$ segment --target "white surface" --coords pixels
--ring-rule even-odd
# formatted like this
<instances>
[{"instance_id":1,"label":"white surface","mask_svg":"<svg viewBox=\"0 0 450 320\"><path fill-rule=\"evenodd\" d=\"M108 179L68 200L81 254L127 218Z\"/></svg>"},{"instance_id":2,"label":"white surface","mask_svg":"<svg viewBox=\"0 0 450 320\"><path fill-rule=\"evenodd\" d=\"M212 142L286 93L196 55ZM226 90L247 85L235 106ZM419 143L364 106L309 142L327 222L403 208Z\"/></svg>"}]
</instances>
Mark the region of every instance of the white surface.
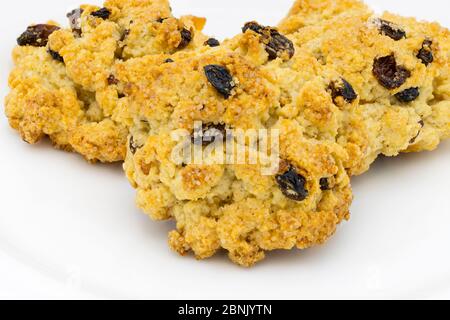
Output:
<instances>
[{"instance_id":1,"label":"white surface","mask_svg":"<svg viewBox=\"0 0 450 320\"><path fill-rule=\"evenodd\" d=\"M296 299L305 298L450 298L450 173L448 166L450 155L450 143L444 143L437 152L401 156L395 159L381 159L369 173L353 180L356 199L352 208L353 219L339 228L339 232L326 246L302 252L297 251L271 253L267 260L249 271L232 265L223 255L200 263L191 258L181 258L169 251L166 242L166 234L172 224L151 222L134 207L134 191L129 187L119 165L91 166L78 156L53 150L46 142L33 147L22 142L8 126L2 115L0 123L0 298L238 298ZM245 1L173 0L172 5L176 14L191 13L208 17L209 23L206 32L221 38L234 35L245 21L258 20L266 24L276 24L287 12L292 0L249 0ZM0 10L2 37L0 54L1 98L6 94L7 74L11 66L9 54L16 38L30 22L41 22L52 18L64 23L64 14L79 3L75 0L66 1L58 0L14 0ZM419 1L374 1L369 1L377 8L439 21L449 27L449 1L435 0Z\"/></svg>"}]
</instances>

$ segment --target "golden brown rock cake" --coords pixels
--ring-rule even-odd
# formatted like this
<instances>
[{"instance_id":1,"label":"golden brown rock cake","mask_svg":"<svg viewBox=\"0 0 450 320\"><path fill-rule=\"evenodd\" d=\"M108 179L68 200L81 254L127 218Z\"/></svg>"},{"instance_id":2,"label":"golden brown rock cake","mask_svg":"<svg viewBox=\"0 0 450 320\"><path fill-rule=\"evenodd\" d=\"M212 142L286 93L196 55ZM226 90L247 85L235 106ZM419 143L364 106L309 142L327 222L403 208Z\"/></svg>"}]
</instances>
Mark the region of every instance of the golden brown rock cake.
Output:
<instances>
[{"instance_id":1,"label":"golden brown rock cake","mask_svg":"<svg viewBox=\"0 0 450 320\"><path fill-rule=\"evenodd\" d=\"M30 26L18 39L18 44L13 53L15 67L10 76L9 82L11 92L6 99L6 113L13 128L17 129L24 140L29 143L37 143L43 136L48 136L57 148L78 152L90 161L112 162L124 160L128 131L126 127L115 120L116 113L120 113L121 100L126 97L118 89L116 80L112 72L115 61L153 54L165 54L167 59L176 51L184 50L188 51L202 45L207 38L200 33L206 20L189 16L178 19L173 17L168 1L164 0L107 0L102 8L86 5L69 13L70 28L61 28L54 23Z\"/></svg>"},{"instance_id":2,"label":"golden brown rock cake","mask_svg":"<svg viewBox=\"0 0 450 320\"><path fill-rule=\"evenodd\" d=\"M361 2L356 0L325 1L311 0L300 0L295 3L289 15L280 25L280 31L284 33L299 47L313 54L324 67L339 73L354 90L358 96L358 106L354 109L344 111L344 117L351 118L357 115L360 119L350 121L340 129L340 134L335 138L349 151L350 161L348 168L351 174L359 174L365 172L373 161L381 154L388 156L395 156L402 152L414 152L435 149L442 140L450 137L450 32L436 23L419 22L415 19L402 17L388 13L377 16ZM330 89L333 93L336 89L331 85Z\"/></svg>"}]
</instances>

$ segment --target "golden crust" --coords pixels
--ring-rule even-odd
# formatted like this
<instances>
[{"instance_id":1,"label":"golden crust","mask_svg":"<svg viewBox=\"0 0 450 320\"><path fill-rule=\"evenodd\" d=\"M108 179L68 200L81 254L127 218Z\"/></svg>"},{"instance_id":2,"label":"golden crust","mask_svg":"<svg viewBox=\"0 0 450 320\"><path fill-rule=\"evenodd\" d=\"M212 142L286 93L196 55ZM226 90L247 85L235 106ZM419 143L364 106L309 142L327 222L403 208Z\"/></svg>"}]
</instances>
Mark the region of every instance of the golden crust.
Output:
<instances>
[{"instance_id":1,"label":"golden crust","mask_svg":"<svg viewBox=\"0 0 450 320\"><path fill-rule=\"evenodd\" d=\"M13 52L13 57L16 67L10 75L9 84L12 90L6 99L5 110L12 127L18 130L25 141L29 143L36 143L45 135L50 136L54 142L62 148L69 146L69 130L77 124L83 117L82 105L77 97L77 93L74 83L68 78L63 65L52 59L45 48L25 47L16 47Z\"/></svg>"},{"instance_id":2,"label":"golden crust","mask_svg":"<svg viewBox=\"0 0 450 320\"><path fill-rule=\"evenodd\" d=\"M282 33L287 34L293 33L306 26L316 25L328 20L333 19L337 16L344 14L349 14L358 13L358 14L371 12L362 1L356 0L296 0L287 16L279 25L279 29Z\"/></svg>"}]
</instances>

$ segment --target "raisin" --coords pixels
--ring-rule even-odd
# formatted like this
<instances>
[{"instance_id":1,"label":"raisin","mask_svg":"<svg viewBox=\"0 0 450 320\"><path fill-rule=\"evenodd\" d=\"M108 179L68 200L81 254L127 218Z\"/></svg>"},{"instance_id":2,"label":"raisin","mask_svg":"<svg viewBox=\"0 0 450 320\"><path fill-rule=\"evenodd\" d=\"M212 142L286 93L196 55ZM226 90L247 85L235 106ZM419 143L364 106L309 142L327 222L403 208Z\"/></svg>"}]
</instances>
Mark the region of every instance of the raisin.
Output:
<instances>
[{"instance_id":1,"label":"raisin","mask_svg":"<svg viewBox=\"0 0 450 320\"><path fill-rule=\"evenodd\" d=\"M349 82L342 78L341 79L341 83L336 82L332 82L329 87L333 100L334 101L335 101L337 97L343 97L346 102L351 103L358 97L356 93L353 88Z\"/></svg>"},{"instance_id":2,"label":"raisin","mask_svg":"<svg viewBox=\"0 0 450 320\"><path fill-rule=\"evenodd\" d=\"M142 148L142 145L138 145L135 141L133 136L130 137L129 146L130 152L134 155L137 151L138 149Z\"/></svg>"},{"instance_id":3,"label":"raisin","mask_svg":"<svg viewBox=\"0 0 450 320\"><path fill-rule=\"evenodd\" d=\"M103 19L103 20L107 20L110 16L111 15L111 11L109 9L105 8L102 8L98 10L91 13L92 16Z\"/></svg>"},{"instance_id":4,"label":"raisin","mask_svg":"<svg viewBox=\"0 0 450 320\"><path fill-rule=\"evenodd\" d=\"M175 61L173 59L169 58L165 60L164 63L172 63Z\"/></svg>"},{"instance_id":5,"label":"raisin","mask_svg":"<svg viewBox=\"0 0 450 320\"><path fill-rule=\"evenodd\" d=\"M159 23L163 23L164 21L168 19L169 18L158 18L156 21Z\"/></svg>"},{"instance_id":6,"label":"raisin","mask_svg":"<svg viewBox=\"0 0 450 320\"><path fill-rule=\"evenodd\" d=\"M320 181L320 186L322 191L325 191L330 190L329 182L328 178L321 178Z\"/></svg>"},{"instance_id":7,"label":"raisin","mask_svg":"<svg viewBox=\"0 0 450 320\"><path fill-rule=\"evenodd\" d=\"M44 47L47 45L49 36L54 32L60 29L59 27L53 25L41 24L29 26L25 32L17 39L18 46L26 46L28 45L38 47Z\"/></svg>"},{"instance_id":8,"label":"raisin","mask_svg":"<svg viewBox=\"0 0 450 320\"><path fill-rule=\"evenodd\" d=\"M243 34L244 33L248 30L251 30L259 34L261 34L264 27L260 25L256 22L252 21L254 22L250 22L246 23L242 29Z\"/></svg>"},{"instance_id":9,"label":"raisin","mask_svg":"<svg viewBox=\"0 0 450 320\"><path fill-rule=\"evenodd\" d=\"M199 139L202 138L201 143L203 146L207 146L217 141L219 137L222 137L223 141L224 142L225 142L226 136L226 130L227 128L225 124L221 123L217 124L212 123L208 124L207 124L202 127L202 133L198 132L194 132L193 137L192 135L191 140L193 144L197 144L200 142Z\"/></svg>"},{"instance_id":10,"label":"raisin","mask_svg":"<svg viewBox=\"0 0 450 320\"><path fill-rule=\"evenodd\" d=\"M64 63L64 58L56 51L49 49L48 48L48 52L54 60Z\"/></svg>"},{"instance_id":11,"label":"raisin","mask_svg":"<svg viewBox=\"0 0 450 320\"><path fill-rule=\"evenodd\" d=\"M424 64L427 66L433 62L434 60L433 52L431 47L432 43L432 41L430 40L425 40L422 45L422 47L419 51L417 55L417 59L418 57L422 62Z\"/></svg>"},{"instance_id":12,"label":"raisin","mask_svg":"<svg viewBox=\"0 0 450 320\"><path fill-rule=\"evenodd\" d=\"M305 200L308 196L308 192L306 189L306 179L296 171L294 167L290 166L287 171L282 174L276 176L276 180L280 189L285 196L290 199L296 201L301 201Z\"/></svg>"},{"instance_id":13,"label":"raisin","mask_svg":"<svg viewBox=\"0 0 450 320\"><path fill-rule=\"evenodd\" d=\"M204 67L204 71L207 78L211 85L221 94L222 94L225 99L228 99L231 95L232 91L235 87L235 84L233 78L230 73L230 72L226 67L219 65L208 65Z\"/></svg>"},{"instance_id":14,"label":"raisin","mask_svg":"<svg viewBox=\"0 0 450 320\"><path fill-rule=\"evenodd\" d=\"M381 85L388 89L395 89L403 85L406 81L411 75L411 72L402 66L397 65L396 59L393 54L388 56L374 59L373 69L373 73Z\"/></svg>"},{"instance_id":15,"label":"raisin","mask_svg":"<svg viewBox=\"0 0 450 320\"><path fill-rule=\"evenodd\" d=\"M216 47L220 46L220 42L216 39L214 38L210 38L203 44L206 46L212 47Z\"/></svg>"},{"instance_id":16,"label":"raisin","mask_svg":"<svg viewBox=\"0 0 450 320\"><path fill-rule=\"evenodd\" d=\"M275 28L262 26L255 22L246 23L242 30L244 33L250 30L260 35L260 42L265 45L265 49L269 56L269 60L273 60L277 58L281 58L284 60L290 60L294 56L295 52L295 48L293 42L283 35Z\"/></svg>"},{"instance_id":17,"label":"raisin","mask_svg":"<svg viewBox=\"0 0 450 320\"><path fill-rule=\"evenodd\" d=\"M108 84L111 85L116 85L120 82L119 81L114 75L110 75L107 79Z\"/></svg>"},{"instance_id":18,"label":"raisin","mask_svg":"<svg viewBox=\"0 0 450 320\"><path fill-rule=\"evenodd\" d=\"M420 91L418 87L411 87L413 88L409 88L396 94L395 95L395 96L399 101L409 103L407 102L411 102L415 100L419 97L420 93Z\"/></svg>"},{"instance_id":19,"label":"raisin","mask_svg":"<svg viewBox=\"0 0 450 320\"><path fill-rule=\"evenodd\" d=\"M181 41L179 45L178 44L178 49L182 49L188 46L189 44L192 40L192 32L189 30L185 28L183 28L180 33L181 33Z\"/></svg>"},{"instance_id":20,"label":"raisin","mask_svg":"<svg viewBox=\"0 0 450 320\"><path fill-rule=\"evenodd\" d=\"M127 96L123 93L118 93L118 98L121 99Z\"/></svg>"},{"instance_id":21,"label":"raisin","mask_svg":"<svg viewBox=\"0 0 450 320\"><path fill-rule=\"evenodd\" d=\"M69 23L73 33L78 37L81 37L82 33L81 24L81 17L84 10L80 8L78 8L73 10L67 14L67 18L69 19Z\"/></svg>"},{"instance_id":22,"label":"raisin","mask_svg":"<svg viewBox=\"0 0 450 320\"><path fill-rule=\"evenodd\" d=\"M269 54L269 59L272 60L278 57L283 57L284 54L287 54L289 58L288 60L292 58L295 53L295 49L293 43L287 38L276 30L272 28L271 33L271 37L266 49Z\"/></svg>"},{"instance_id":23,"label":"raisin","mask_svg":"<svg viewBox=\"0 0 450 320\"><path fill-rule=\"evenodd\" d=\"M377 21L379 25L379 29L380 33L391 38L392 39L396 41L406 38L406 32L403 30L398 26L391 22L381 19Z\"/></svg>"}]
</instances>

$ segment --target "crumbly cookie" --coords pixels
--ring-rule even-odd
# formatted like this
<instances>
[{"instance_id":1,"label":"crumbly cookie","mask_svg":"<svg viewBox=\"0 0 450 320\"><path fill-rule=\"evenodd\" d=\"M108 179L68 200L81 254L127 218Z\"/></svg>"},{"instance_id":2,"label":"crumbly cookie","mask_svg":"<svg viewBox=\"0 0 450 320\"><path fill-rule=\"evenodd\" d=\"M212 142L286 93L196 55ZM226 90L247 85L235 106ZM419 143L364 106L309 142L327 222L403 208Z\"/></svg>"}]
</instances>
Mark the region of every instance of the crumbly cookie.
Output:
<instances>
[{"instance_id":1,"label":"crumbly cookie","mask_svg":"<svg viewBox=\"0 0 450 320\"><path fill-rule=\"evenodd\" d=\"M18 130L24 140L34 144L47 135L57 147L65 150L78 152L90 161L114 162L123 160L126 152L127 128L115 119L116 113L120 114L121 99L126 98L119 89L113 73L113 66L118 61L140 56L146 54L167 54L166 60L172 53L182 50L188 51L203 45L207 38L200 32L206 20L190 16L179 19L173 18L168 0L107 0L102 8L86 5L69 13L70 28L61 28L54 23L30 26L18 39L19 46L14 49L13 55L15 67L11 74L9 82L12 91L5 100L6 113L12 127Z\"/></svg>"},{"instance_id":2,"label":"crumbly cookie","mask_svg":"<svg viewBox=\"0 0 450 320\"><path fill-rule=\"evenodd\" d=\"M128 98L122 120L131 127L125 170L130 181L137 190L137 205L156 220L176 219L178 229L170 233L169 242L172 249L182 254L192 251L198 259L208 258L221 249L227 250L231 259L242 266L250 266L264 258L266 250L305 248L324 243L334 233L339 222L349 217L349 209L352 199L351 187L344 165L347 161L347 154L344 148L330 139L318 139L307 133L308 129L294 119L284 119L280 114L284 97L281 86L265 66L273 60L281 67L285 63L292 63L292 90L307 85L317 93L317 99L325 99L330 107L326 116L333 117L335 108L325 86L326 80L317 74L322 67L311 55L302 56L301 51L296 54L291 42L273 29L258 30L267 35L263 43L261 35L251 30L252 25L246 25L244 34L218 47L200 49L193 53L178 53L172 56L172 62L161 64L165 56L146 56L116 64L115 75ZM172 154L178 143L172 139L173 130L182 129L194 136L194 121L201 121L206 128L214 128L222 132L226 129L279 129L281 167L272 175L263 175L262 164L215 164L173 163ZM187 140L189 146L196 145L190 136ZM305 91L305 99L316 99ZM337 130L337 125L327 130ZM207 144L199 147L208 148Z\"/></svg>"},{"instance_id":3,"label":"crumbly cookie","mask_svg":"<svg viewBox=\"0 0 450 320\"><path fill-rule=\"evenodd\" d=\"M347 167L351 174L359 174L365 172L373 161L381 154L388 156L395 156L402 152L434 150L442 140L450 137L450 82L449 78L450 32L435 23L427 23L386 13L381 16L376 16L362 2L354 0L333 1L299 0L294 6L290 14L280 25L280 29L299 47L313 54L325 68L338 72L358 95L358 107L350 109L343 108L343 117L359 117L343 126L336 138L349 152L351 160ZM332 84L330 90L335 91Z\"/></svg>"}]
</instances>

